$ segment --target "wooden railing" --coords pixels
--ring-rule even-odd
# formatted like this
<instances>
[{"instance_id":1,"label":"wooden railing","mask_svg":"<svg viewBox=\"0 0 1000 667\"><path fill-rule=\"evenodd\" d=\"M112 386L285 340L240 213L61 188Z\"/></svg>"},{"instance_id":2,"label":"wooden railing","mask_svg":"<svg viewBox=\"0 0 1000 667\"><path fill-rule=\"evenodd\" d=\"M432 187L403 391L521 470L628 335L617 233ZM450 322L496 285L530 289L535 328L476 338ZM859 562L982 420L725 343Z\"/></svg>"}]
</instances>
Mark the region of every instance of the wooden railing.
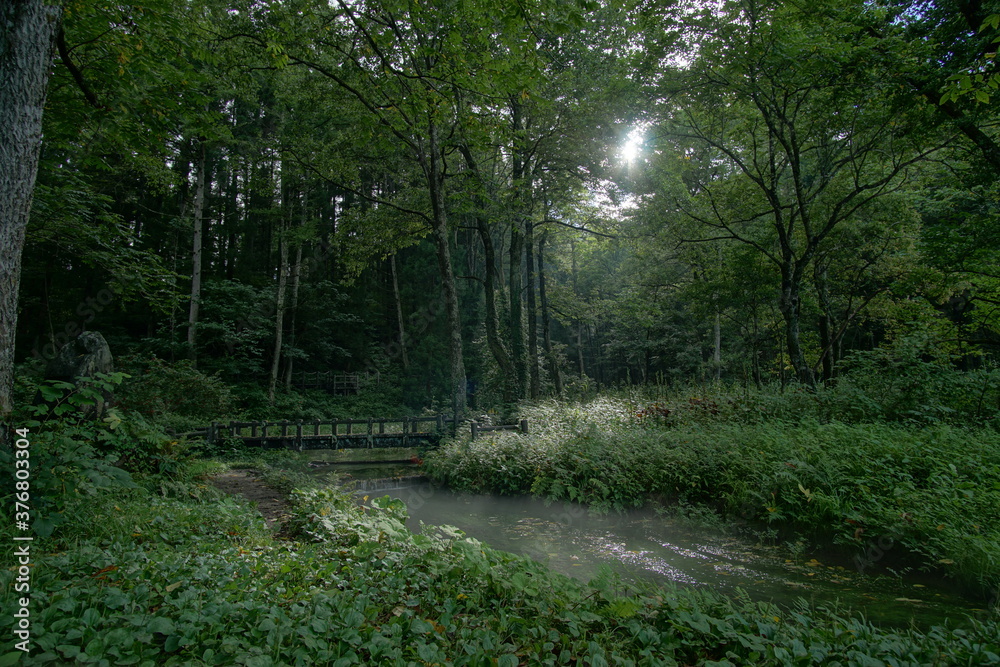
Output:
<instances>
[{"instance_id":1,"label":"wooden railing","mask_svg":"<svg viewBox=\"0 0 1000 667\"><path fill-rule=\"evenodd\" d=\"M457 424L455 418L440 414L435 416L421 417L316 420L246 421L214 422L207 427L174 436L202 439L209 443L221 442L227 439L241 439L246 445L268 447L286 447L301 450L312 449L408 447L427 445L436 445L443 436L456 430ZM528 432L527 419L516 425L486 425L470 422L472 440L486 432L509 431Z\"/></svg>"},{"instance_id":2,"label":"wooden railing","mask_svg":"<svg viewBox=\"0 0 1000 667\"><path fill-rule=\"evenodd\" d=\"M516 425L496 425L494 426L480 425L476 422L471 422L471 436L472 440L476 440L479 434L487 432L504 431L519 431L524 434L528 434L528 424L527 420L522 420Z\"/></svg>"}]
</instances>

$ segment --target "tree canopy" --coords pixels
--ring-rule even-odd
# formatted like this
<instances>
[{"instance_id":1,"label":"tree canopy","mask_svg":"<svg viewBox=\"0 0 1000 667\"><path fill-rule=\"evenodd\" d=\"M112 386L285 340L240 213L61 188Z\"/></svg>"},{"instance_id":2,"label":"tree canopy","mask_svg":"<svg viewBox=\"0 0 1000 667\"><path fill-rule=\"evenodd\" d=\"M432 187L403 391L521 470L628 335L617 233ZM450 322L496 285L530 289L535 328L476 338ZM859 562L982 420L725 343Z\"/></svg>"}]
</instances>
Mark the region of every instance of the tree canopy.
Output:
<instances>
[{"instance_id":1,"label":"tree canopy","mask_svg":"<svg viewBox=\"0 0 1000 667\"><path fill-rule=\"evenodd\" d=\"M729 0L711 5L659 0L495 3L477 0L247 1L201 0L110 5L85 0L66 4L35 58L52 76L28 80L14 70L21 42L6 40L0 53L4 128L19 115L12 101L47 99L41 129L17 128L44 136L36 169L14 153L0 155L4 204L24 211L4 221L2 322L17 344L0 371L6 412L14 363L40 366L81 329L99 329L118 353L189 363L231 382L266 388L268 400L298 385L301 372L376 373L390 379L410 405L458 412L619 383L703 381L830 383L857 353L899 347L922 331L920 354L965 368L991 362L998 336L1000 285L996 240L1000 163L996 86L997 2Z\"/></svg>"}]
</instances>

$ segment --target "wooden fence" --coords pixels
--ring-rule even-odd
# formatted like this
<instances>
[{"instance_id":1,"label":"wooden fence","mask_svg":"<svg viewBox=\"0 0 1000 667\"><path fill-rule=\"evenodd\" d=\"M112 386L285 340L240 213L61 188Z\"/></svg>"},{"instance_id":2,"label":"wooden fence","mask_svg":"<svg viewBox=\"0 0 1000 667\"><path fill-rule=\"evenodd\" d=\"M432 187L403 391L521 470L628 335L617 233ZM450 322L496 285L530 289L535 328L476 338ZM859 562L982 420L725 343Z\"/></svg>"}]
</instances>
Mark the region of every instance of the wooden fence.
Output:
<instances>
[{"instance_id":1,"label":"wooden fence","mask_svg":"<svg viewBox=\"0 0 1000 667\"><path fill-rule=\"evenodd\" d=\"M527 420L521 420L519 424L515 425L502 425L490 426L480 425L475 422L471 422L471 436L472 440L476 440L479 434L487 432L504 431L519 431L526 434L528 433L528 424Z\"/></svg>"},{"instance_id":2,"label":"wooden fence","mask_svg":"<svg viewBox=\"0 0 1000 667\"><path fill-rule=\"evenodd\" d=\"M457 424L454 418L441 414L427 417L379 418L356 420L238 421L231 421L227 424L214 422L208 427L183 434L183 437L203 439L209 443L216 443L235 438L242 440L246 445L268 448L291 448L296 450L433 446L444 436L455 431ZM519 424L494 426L471 422L472 440L485 432L512 431L528 432L528 420L522 420Z\"/></svg>"}]
</instances>

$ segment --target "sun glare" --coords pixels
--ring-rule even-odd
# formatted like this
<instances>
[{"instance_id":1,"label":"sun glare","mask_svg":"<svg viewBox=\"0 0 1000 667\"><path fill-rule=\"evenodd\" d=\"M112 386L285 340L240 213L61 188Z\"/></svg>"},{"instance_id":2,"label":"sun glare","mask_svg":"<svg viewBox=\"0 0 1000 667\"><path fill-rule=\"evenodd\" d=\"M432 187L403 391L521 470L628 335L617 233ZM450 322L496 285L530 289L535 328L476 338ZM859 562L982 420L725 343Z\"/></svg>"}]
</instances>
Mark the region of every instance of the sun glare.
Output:
<instances>
[{"instance_id":1,"label":"sun glare","mask_svg":"<svg viewBox=\"0 0 1000 667\"><path fill-rule=\"evenodd\" d=\"M623 160L627 163L632 163L639 157L642 151L642 147L644 140L642 128L634 128L628 135L625 142L621 148L620 153Z\"/></svg>"}]
</instances>

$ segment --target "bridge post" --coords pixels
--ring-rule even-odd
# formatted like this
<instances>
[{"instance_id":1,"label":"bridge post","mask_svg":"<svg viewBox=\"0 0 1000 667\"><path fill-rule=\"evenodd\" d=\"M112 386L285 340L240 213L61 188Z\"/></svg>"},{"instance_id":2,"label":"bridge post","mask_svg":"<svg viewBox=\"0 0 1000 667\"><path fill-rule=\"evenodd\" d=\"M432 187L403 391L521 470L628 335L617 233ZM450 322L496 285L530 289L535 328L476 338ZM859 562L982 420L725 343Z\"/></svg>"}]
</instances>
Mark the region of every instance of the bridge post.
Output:
<instances>
[{"instance_id":1,"label":"bridge post","mask_svg":"<svg viewBox=\"0 0 1000 667\"><path fill-rule=\"evenodd\" d=\"M471 424L471 438L474 442L478 436L478 424L474 420Z\"/></svg>"},{"instance_id":2,"label":"bridge post","mask_svg":"<svg viewBox=\"0 0 1000 667\"><path fill-rule=\"evenodd\" d=\"M437 416L436 424L437 430L440 434L444 429L444 416L441 412Z\"/></svg>"},{"instance_id":3,"label":"bridge post","mask_svg":"<svg viewBox=\"0 0 1000 667\"><path fill-rule=\"evenodd\" d=\"M296 440L298 451L301 452L304 450L303 429L303 420L299 419L296 423Z\"/></svg>"},{"instance_id":4,"label":"bridge post","mask_svg":"<svg viewBox=\"0 0 1000 667\"><path fill-rule=\"evenodd\" d=\"M258 422L253 422L250 424L251 428L251 436L252 438L256 438L258 434Z\"/></svg>"},{"instance_id":5,"label":"bridge post","mask_svg":"<svg viewBox=\"0 0 1000 667\"><path fill-rule=\"evenodd\" d=\"M528 432L528 423L527 419L522 419L520 422L520 431L525 434L529 433Z\"/></svg>"}]
</instances>

